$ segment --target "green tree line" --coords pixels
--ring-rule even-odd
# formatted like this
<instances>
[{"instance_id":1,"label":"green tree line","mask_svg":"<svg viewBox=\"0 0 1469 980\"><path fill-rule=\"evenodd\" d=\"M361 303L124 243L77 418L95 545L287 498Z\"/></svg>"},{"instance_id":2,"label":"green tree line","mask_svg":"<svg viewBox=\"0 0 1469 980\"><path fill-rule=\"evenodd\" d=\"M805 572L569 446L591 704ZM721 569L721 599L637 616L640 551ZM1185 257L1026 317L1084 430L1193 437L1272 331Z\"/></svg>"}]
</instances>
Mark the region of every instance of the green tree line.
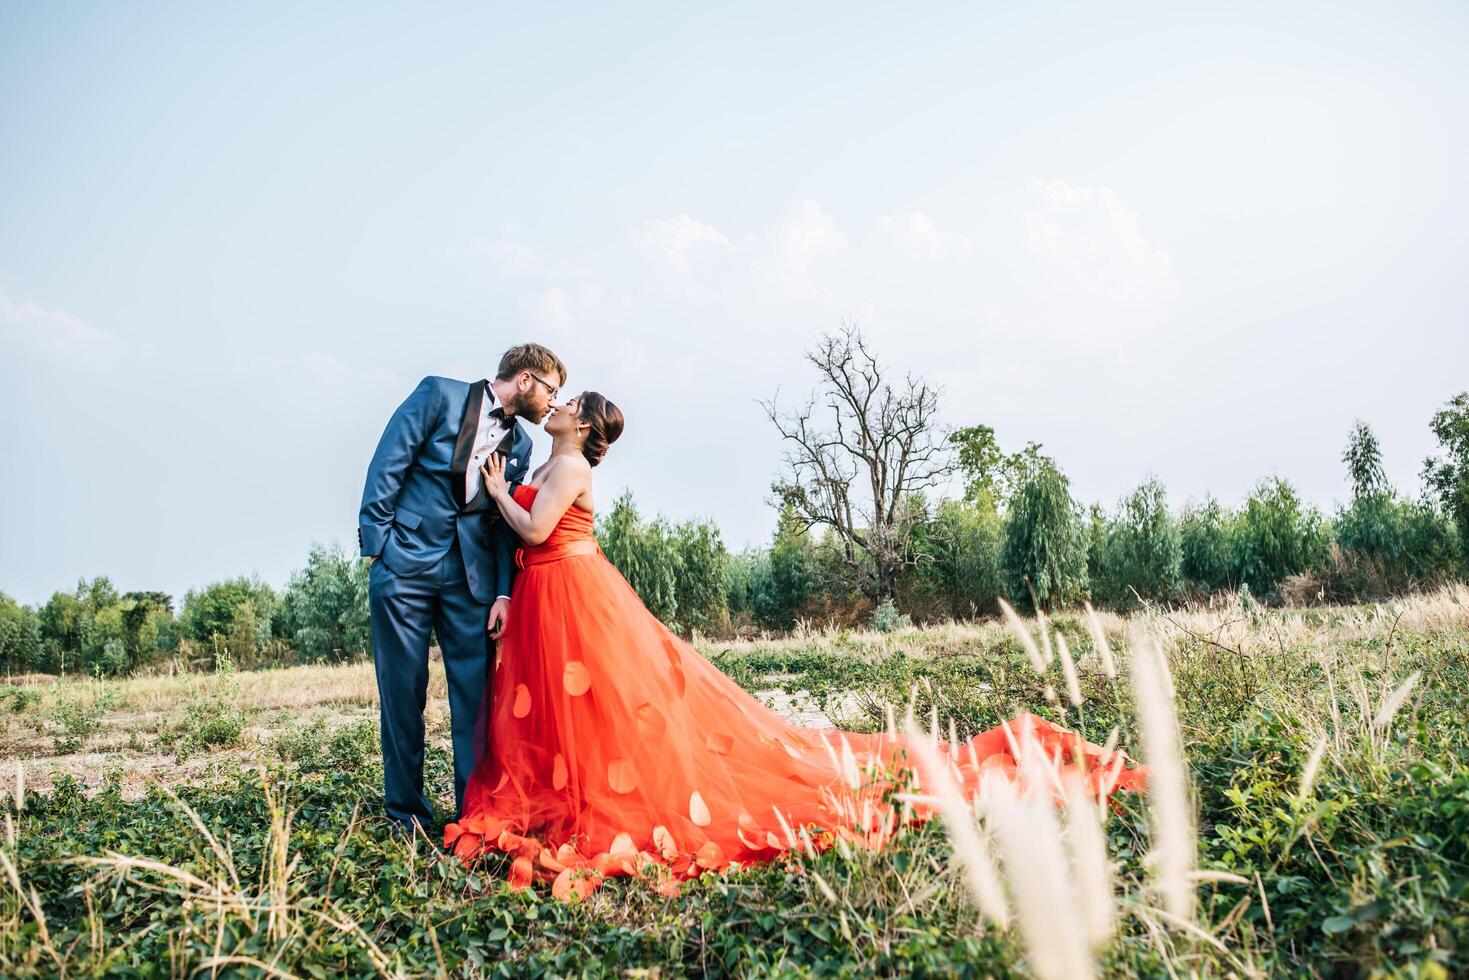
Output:
<instances>
[{"instance_id":1,"label":"green tree line","mask_svg":"<svg viewBox=\"0 0 1469 980\"><path fill-rule=\"evenodd\" d=\"M1464 578L1469 557L1469 395L1468 391L1451 400L1431 421L1441 451L1423 464L1424 492L1412 499L1391 487L1382 467L1380 446L1369 425L1355 423L1342 456L1352 496L1329 514L1308 503L1280 476L1260 480L1239 508L1226 507L1213 497L1175 509L1162 483L1150 476L1109 509L1076 501L1061 467L1036 444L1005 454L989 426L970 426L947 434L964 491L957 500L910 493L890 512L903 540L884 539L886 573L865 569L852 535L814 527L777 483L778 522L770 543L732 554L712 521L645 519L627 493L597 520L599 545L655 614L676 631L717 635L788 630L802 622L890 626L909 617L923 621L991 615L1000 596L1022 607L1058 608L1087 600L1117 609L1198 599L1220 591L1246 590L1261 601L1347 601L1377 598ZM102 576L29 608L0 593L0 663L8 674L33 672L120 675L147 669L209 667L221 653L241 667L350 660L371 655L366 564L338 547L315 546L281 592L254 578L235 578L187 592L179 604L161 592L120 592Z\"/></svg>"}]
</instances>

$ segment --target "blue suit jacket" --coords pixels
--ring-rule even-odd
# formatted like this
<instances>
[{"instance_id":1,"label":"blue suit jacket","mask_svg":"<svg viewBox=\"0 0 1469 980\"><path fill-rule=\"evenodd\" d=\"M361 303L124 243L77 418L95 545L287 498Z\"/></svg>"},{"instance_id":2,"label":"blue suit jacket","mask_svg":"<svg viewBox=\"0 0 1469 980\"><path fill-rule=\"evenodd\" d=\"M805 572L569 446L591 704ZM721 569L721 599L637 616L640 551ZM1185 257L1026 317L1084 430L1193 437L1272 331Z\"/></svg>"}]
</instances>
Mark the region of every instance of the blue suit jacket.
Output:
<instances>
[{"instance_id":1,"label":"blue suit jacket","mask_svg":"<svg viewBox=\"0 0 1469 980\"><path fill-rule=\"evenodd\" d=\"M465 564L469 590L477 600L489 604L499 595L510 595L514 572L513 552L520 542L505 521L485 519L493 504L478 512L461 513L460 498L452 473L456 444L462 442L461 430L477 422L463 418L473 389L470 383L439 377L426 377L393 414L381 438L368 469L359 518L359 543L362 556L378 556L393 573L409 576L426 572L447 553L457 536ZM530 437L516 422L505 477L512 482L524 482L531 449Z\"/></svg>"}]
</instances>

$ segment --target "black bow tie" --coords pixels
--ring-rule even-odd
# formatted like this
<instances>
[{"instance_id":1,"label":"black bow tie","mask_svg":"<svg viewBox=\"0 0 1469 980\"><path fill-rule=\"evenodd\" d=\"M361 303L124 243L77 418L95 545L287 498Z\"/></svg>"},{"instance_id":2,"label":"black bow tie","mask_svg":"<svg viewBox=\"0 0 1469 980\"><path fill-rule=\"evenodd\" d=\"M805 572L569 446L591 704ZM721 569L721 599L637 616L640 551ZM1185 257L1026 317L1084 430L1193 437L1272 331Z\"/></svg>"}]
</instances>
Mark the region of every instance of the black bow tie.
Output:
<instances>
[{"instance_id":1,"label":"black bow tie","mask_svg":"<svg viewBox=\"0 0 1469 980\"><path fill-rule=\"evenodd\" d=\"M488 416L493 419L503 422L505 419L504 411L502 406L497 406L489 411Z\"/></svg>"}]
</instances>

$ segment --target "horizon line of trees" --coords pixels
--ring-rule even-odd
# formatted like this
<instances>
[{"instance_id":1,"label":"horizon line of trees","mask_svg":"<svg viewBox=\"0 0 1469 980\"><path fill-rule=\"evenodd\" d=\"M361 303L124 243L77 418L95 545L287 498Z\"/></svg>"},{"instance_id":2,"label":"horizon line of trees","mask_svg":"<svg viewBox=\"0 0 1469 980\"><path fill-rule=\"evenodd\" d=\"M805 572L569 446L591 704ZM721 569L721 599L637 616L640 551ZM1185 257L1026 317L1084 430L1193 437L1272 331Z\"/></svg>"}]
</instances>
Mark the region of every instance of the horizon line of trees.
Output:
<instances>
[{"instance_id":1,"label":"horizon line of trees","mask_svg":"<svg viewBox=\"0 0 1469 980\"><path fill-rule=\"evenodd\" d=\"M1302 500L1290 482L1276 475L1259 481L1240 508L1227 507L1211 496L1174 511L1163 484L1151 475L1110 509L1078 502L1061 467L1036 442L1006 454L988 425L941 431L934 422L939 391L916 378L893 384L854 329L827 336L808 356L823 380L810 402L786 415L769 402L764 408L791 447L771 494L780 516L770 544L732 554L712 520L644 519L629 491L596 521L598 543L656 616L682 634L729 636L790 629L800 622L879 626L990 615L1001 596L1023 609L1054 609L1086 601L1123 611L1240 590L1262 601L1306 602L1374 599L1469 578L1469 391L1452 398L1430 421L1441 451L1423 464L1423 491L1414 499L1399 493L1385 477L1378 440L1366 422L1355 422L1342 457L1353 494L1330 514ZM0 593L0 664L7 673L126 675L143 670L208 668L224 653L239 667L352 660L371 655L366 563L337 546L316 545L282 592L255 578L235 578L188 591L175 613L173 597L161 592L118 592L107 577L94 577L32 609ZM963 477L963 496L946 500L933 492L955 472Z\"/></svg>"}]
</instances>

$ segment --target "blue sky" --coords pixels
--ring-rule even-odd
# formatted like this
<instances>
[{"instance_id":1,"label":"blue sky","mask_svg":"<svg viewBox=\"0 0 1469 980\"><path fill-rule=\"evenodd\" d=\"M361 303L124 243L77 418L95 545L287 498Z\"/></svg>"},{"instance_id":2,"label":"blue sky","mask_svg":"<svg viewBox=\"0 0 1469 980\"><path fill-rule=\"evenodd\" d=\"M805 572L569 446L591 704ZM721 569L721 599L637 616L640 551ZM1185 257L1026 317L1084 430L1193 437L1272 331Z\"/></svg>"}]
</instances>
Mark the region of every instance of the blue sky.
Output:
<instances>
[{"instance_id":1,"label":"blue sky","mask_svg":"<svg viewBox=\"0 0 1469 980\"><path fill-rule=\"evenodd\" d=\"M598 474L602 501L629 487L645 511L715 518L734 547L766 539L774 520L766 499L781 447L754 400L811 389L800 354L821 331L857 321L892 365L944 384L947 423L991 423L1008 449L1036 439L1057 456L1081 499L1109 504L1151 472L1178 503L1210 493L1237 503L1259 477L1280 473L1325 508L1347 493L1339 455L1353 418L1375 426L1397 485L1415 493L1432 411L1469 384L1469 234L1467 9L1455 4L1170 4L948 5L773 4L596 6L0 4L0 491L0 590L32 603L86 575L109 574L121 588L173 591L246 572L281 586L314 541L352 540L364 467L387 415L423 374L484 377L508 344L537 338L570 363L570 387L602 389L628 412L628 431Z\"/></svg>"}]
</instances>

